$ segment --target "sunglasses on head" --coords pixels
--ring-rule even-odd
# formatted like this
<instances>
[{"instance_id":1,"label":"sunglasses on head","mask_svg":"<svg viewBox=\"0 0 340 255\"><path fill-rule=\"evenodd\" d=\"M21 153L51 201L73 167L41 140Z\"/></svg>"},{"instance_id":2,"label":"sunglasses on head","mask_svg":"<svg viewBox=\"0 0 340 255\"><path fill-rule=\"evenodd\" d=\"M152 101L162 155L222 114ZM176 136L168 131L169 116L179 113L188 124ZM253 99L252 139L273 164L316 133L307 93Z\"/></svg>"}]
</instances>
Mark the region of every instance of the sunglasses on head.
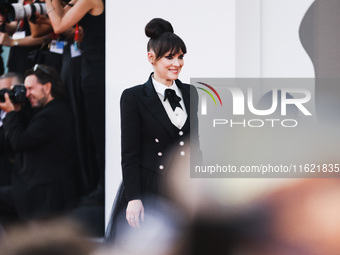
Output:
<instances>
[{"instance_id":1,"label":"sunglasses on head","mask_svg":"<svg viewBox=\"0 0 340 255\"><path fill-rule=\"evenodd\" d=\"M34 73L35 72L39 69L43 72L49 75L50 75L52 74L48 71L50 70L48 70L42 66L38 64L35 64L33 68Z\"/></svg>"}]
</instances>

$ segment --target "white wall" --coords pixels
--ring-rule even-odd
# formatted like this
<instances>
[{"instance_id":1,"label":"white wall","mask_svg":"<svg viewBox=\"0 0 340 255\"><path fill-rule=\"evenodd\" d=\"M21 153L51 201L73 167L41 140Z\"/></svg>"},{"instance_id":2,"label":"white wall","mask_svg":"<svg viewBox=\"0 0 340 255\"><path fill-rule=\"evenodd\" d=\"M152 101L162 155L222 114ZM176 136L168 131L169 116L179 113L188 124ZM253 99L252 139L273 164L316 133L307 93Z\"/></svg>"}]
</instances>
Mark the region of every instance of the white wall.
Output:
<instances>
[{"instance_id":1,"label":"white wall","mask_svg":"<svg viewBox=\"0 0 340 255\"><path fill-rule=\"evenodd\" d=\"M299 36L299 28L304 15L310 6L315 0L301 0L297 1L291 0L236 0L236 44L235 73L237 77L267 77L294 78L299 77L310 78L314 77L314 68L310 59L302 46Z\"/></svg>"},{"instance_id":2,"label":"white wall","mask_svg":"<svg viewBox=\"0 0 340 255\"><path fill-rule=\"evenodd\" d=\"M107 22L107 44L106 48L107 56L106 69L107 73L106 98L107 110L106 137L106 221L108 218L114 197L121 179L120 156L120 130L119 101L121 93L127 87L143 83L147 80L152 68L146 58L146 45L148 40L144 33L144 27L152 18L161 17L171 22L177 35L181 37L186 44L188 52L185 57L185 65L180 76L182 82L190 82L190 77L233 77L235 73L235 0L212 0L208 1L198 0L175 0L171 1L157 0L137 0L115 1L108 0L106 4Z\"/></svg>"},{"instance_id":3,"label":"white wall","mask_svg":"<svg viewBox=\"0 0 340 255\"><path fill-rule=\"evenodd\" d=\"M314 77L314 68L310 59L302 45L299 36L299 28L304 15L310 6L315 0L260 0L262 1L261 28L262 28L261 35L261 53L262 68L261 73L262 77L287 77L292 78L299 77L306 77L310 78Z\"/></svg>"}]
</instances>

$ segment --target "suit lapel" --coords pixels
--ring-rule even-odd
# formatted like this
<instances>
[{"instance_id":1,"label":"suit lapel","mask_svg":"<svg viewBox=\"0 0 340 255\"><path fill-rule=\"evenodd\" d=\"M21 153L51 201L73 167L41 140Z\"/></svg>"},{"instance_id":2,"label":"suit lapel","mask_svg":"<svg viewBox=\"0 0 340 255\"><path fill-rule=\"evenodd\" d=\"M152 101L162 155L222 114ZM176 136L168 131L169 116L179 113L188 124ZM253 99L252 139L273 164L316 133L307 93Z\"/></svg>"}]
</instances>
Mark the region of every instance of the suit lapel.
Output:
<instances>
[{"instance_id":1,"label":"suit lapel","mask_svg":"<svg viewBox=\"0 0 340 255\"><path fill-rule=\"evenodd\" d=\"M174 140L175 138L173 132L173 125L166 112L154 88L152 81L151 74L148 81L143 85L144 91L144 95L143 101L145 105L149 110L161 123L164 127L169 133ZM184 102L185 107L188 115L187 121L190 121L190 86L184 86L182 82L176 79L176 83L179 89L181 90Z\"/></svg>"},{"instance_id":2,"label":"suit lapel","mask_svg":"<svg viewBox=\"0 0 340 255\"><path fill-rule=\"evenodd\" d=\"M143 85L144 93L143 99L142 101L147 108L160 122L163 126L169 133L172 138L175 139L173 132L173 125L168 116L156 92L152 83L152 79L150 74L149 80Z\"/></svg>"},{"instance_id":3,"label":"suit lapel","mask_svg":"<svg viewBox=\"0 0 340 255\"><path fill-rule=\"evenodd\" d=\"M188 86L184 86L181 81L177 80L176 79L176 83L179 89L181 90L184 102L185 107L188 115L188 119L190 115L190 87Z\"/></svg>"}]
</instances>

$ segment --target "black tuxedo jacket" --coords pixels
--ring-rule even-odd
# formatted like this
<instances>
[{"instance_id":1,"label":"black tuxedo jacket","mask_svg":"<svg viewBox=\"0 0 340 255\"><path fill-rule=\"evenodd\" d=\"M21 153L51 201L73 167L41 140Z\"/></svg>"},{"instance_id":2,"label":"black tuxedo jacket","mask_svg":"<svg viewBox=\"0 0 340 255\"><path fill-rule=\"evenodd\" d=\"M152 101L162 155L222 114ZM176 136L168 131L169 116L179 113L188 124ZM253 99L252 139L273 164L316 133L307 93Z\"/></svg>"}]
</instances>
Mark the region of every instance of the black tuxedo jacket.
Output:
<instances>
[{"instance_id":1,"label":"black tuxedo jacket","mask_svg":"<svg viewBox=\"0 0 340 255\"><path fill-rule=\"evenodd\" d=\"M36 218L54 215L70 208L76 203L76 195L74 175L74 133L73 118L71 110L66 102L54 99L36 113L26 126L21 118L20 112L9 112L4 120L4 126L6 135L13 149L17 153L15 165L19 166L14 169L12 177L12 195L15 207L19 216L24 219Z\"/></svg>"},{"instance_id":2,"label":"black tuxedo jacket","mask_svg":"<svg viewBox=\"0 0 340 255\"><path fill-rule=\"evenodd\" d=\"M144 84L127 89L122 93L121 100L121 137L123 184L125 187L125 195L128 201L135 199L141 199L145 193L158 193L159 177L165 174L170 167L175 153L179 153L183 156L186 155L184 149L189 137L189 130L194 138L194 142L198 144L197 118L198 96L196 89L192 86L176 80L179 89L181 90L186 110L188 114L187 122L181 130L174 126L168 116L155 90L150 76L148 81ZM190 126L190 115L191 117L191 129ZM200 148L197 144L196 148Z\"/></svg>"}]
</instances>

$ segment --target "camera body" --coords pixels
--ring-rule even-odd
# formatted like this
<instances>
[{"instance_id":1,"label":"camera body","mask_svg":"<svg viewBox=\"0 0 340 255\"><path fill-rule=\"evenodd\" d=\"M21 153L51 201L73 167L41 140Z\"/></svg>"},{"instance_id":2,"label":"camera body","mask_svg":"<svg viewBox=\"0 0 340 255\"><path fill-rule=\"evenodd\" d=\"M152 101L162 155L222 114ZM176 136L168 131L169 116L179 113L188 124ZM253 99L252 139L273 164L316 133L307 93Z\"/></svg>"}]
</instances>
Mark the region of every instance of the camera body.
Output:
<instances>
[{"instance_id":1,"label":"camera body","mask_svg":"<svg viewBox=\"0 0 340 255\"><path fill-rule=\"evenodd\" d=\"M5 98L4 96L7 92L12 103L19 103L23 104L26 100L26 89L24 85L20 84L16 85L14 85L12 89L0 89L0 102L5 102Z\"/></svg>"}]
</instances>

